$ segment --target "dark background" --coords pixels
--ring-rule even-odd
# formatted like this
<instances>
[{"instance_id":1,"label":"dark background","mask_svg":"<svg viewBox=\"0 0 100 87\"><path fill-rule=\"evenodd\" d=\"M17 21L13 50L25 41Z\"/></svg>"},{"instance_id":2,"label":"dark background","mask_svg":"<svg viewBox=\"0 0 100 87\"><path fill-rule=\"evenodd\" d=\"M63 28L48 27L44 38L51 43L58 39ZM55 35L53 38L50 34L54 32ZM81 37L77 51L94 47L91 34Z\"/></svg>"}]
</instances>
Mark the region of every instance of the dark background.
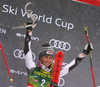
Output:
<instances>
[{"instance_id":1,"label":"dark background","mask_svg":"<svg viewBox=\"0 0 100 87\"><path fill-rule=\"evenodd\" d=\"M86 43L86 38L84 30L84 25L87 25L88 27L90 41L93 45L94 46L94 50L92 52L93 67L94 71L95 82L97 86L99 85L100 81L100 56L99 58L100 48L100 7L95 6L81 3L75 2L71 0L20 0L1 0L0 5L0 41L2 45L5 55L11 74L12 77L14 81L13 83L10 83L10 79L7 70L2 54L2 52L0 52L0 87L8 87L12 86L15 87L27 87L27 71L25 65L23 52L20 52L23 54L19 54L19 57L16 57L18 51L15 50L18 50L23 51L24 47L24 36L27 30L23 29L19 29L13 30L12 27L22 25L31 19L26 16L28 15L24 15L25 11L24 12L24 7L27 2L32 2L32 5L29 6L28 9L31 9L35 15L39 16L37 17L44 16L44 20L43 18L39 19L38 17L37 22L38 22L37 26L33 29L33 35L34 39L32 41L32 51L34 54L34 58L36 57L35 62L38 58L39 52L40 52L41 46L44 42L48 42L52 39L67 42L69 43L71 47L69 51L62 50L64 53L64 57L63 64L66 63L70 63L73 59L77 57L79 53L81 53ZM94 87L93 84L91 72L90 59L89 54L78 66L69 73L63 77L61 78L65 80L65 84L62 86L59 85L59 87ZM58 27L56 23L55 22L59 17L61 20L56 22L60 25ZM48 20L47 19L52 17L52 21ZM63 23L63 25L68 24L65 27L60 24ZM68 27L69 23L70 25L71 23L70 28L69 30ZM59 51L61 49L55 49L55 51ZM60 84L62 84L63 83L61 79ZM16 52L15 56L14 52ZM20 36L17 35L19 34Z\"/></svg>"}]
</instances>

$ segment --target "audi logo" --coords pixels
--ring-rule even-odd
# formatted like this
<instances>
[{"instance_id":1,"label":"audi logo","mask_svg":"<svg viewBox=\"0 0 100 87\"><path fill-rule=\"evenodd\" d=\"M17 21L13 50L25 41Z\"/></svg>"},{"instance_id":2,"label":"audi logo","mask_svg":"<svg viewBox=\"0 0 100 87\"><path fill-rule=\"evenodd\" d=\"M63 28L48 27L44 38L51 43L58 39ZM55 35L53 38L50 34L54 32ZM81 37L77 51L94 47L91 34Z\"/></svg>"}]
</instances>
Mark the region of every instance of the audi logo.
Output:
<instances>
[{"instance_id":1,"label":"audi logo","mask_svg":"<svg viewBox=\"0 0 100 87\"><path fill-rule=\"evenodd\" d=\"M16 49L13 53L14 57L16 58L25 59L25 57L24 50ZM34 53L32 53L33 59L34 61L36 57Z\"/></svg>"},{"instance_id":2,"label":"audi logo","mask_svg":"<svg viewBox=\"0 0 100 87\"><path fill-rule=\"evenodd\" d=\"M52 38L49 42L49 44L53 47L57 49L65 50L66 51L70 50L71 47L69 43L67 42L57 40L53 39Z\"/></svg>"}]
</instances>

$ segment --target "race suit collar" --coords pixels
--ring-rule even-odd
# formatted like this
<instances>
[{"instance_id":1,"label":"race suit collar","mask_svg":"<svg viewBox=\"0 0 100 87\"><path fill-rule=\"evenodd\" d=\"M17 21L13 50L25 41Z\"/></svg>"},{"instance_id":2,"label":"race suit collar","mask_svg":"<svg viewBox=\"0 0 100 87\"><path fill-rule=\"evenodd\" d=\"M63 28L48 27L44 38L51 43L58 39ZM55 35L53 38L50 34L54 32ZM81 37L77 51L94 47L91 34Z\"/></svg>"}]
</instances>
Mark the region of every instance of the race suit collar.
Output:
<instances>
[{"instance_id":1,"label":"race suit collar","mask_svg":"<svg viewBox=\"0 0 100 87\"><path fill-rule=\"evenodd\" d=\"M42 70L43 68L46 72L50 72L51 71L51 67L50 69L45 66L44 65L43 63Z\"/></svg>"}]
</instances>

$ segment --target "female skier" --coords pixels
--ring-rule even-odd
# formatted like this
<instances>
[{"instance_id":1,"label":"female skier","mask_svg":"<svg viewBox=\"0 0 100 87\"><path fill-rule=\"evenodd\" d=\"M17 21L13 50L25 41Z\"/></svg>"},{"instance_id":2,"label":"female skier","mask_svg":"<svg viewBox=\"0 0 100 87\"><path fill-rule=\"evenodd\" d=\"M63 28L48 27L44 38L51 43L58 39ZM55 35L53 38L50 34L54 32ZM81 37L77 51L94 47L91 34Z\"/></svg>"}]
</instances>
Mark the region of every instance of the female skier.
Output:
<instances>
[{"instance_id":1,"label":"female skier","mask_svg":"<svg viewBox=\"0 0 100 87\"><path fill-rule=\"evenodd\" d=\"M42 49L39 55L39 58L37 62L35 63L32 59L31 43L32 30L36 25L36 21L35 24L31 26L26 28L27 31L25 41L25 46L24 50L25 56L25 62L28 72L28 87L50 87L50 83L52 86L52 84L51 80L52 82L53 72L53 61L55 53L53 49L49 44L50 43L45 43L42 45ZM60 77L64 76L65 75L69 73L67 72L69 72L80 63L83 59L84 57L85 59L86 55L88 55L91 50L93 50L93 47L91 43L87 43L85 46L84 50L79 54L77 58L76 58L71 62L62 68L61 72L60 73ZM31 24L32 23L27 23L27 25Z\"/></svg>"}]
</instances>

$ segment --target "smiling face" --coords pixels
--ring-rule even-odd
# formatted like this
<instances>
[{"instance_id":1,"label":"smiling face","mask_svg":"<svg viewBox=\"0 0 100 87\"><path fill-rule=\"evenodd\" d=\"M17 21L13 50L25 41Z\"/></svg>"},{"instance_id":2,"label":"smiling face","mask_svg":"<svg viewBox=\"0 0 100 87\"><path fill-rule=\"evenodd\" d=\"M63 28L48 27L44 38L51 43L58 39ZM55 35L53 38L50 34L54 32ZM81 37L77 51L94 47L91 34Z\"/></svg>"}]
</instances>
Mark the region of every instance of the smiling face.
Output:
<instances>
[{"instance_id":1,"label":"smiling face","mask_svg":"<svg viewBox=\"0 0 100 87\"><path fill-rule=\"evenodd\" d=\"M53 57L51 56L43 56L41 59L42 63L47 67L48 67L52 64L53 60Z\"/></svg>"}]
</instances>

